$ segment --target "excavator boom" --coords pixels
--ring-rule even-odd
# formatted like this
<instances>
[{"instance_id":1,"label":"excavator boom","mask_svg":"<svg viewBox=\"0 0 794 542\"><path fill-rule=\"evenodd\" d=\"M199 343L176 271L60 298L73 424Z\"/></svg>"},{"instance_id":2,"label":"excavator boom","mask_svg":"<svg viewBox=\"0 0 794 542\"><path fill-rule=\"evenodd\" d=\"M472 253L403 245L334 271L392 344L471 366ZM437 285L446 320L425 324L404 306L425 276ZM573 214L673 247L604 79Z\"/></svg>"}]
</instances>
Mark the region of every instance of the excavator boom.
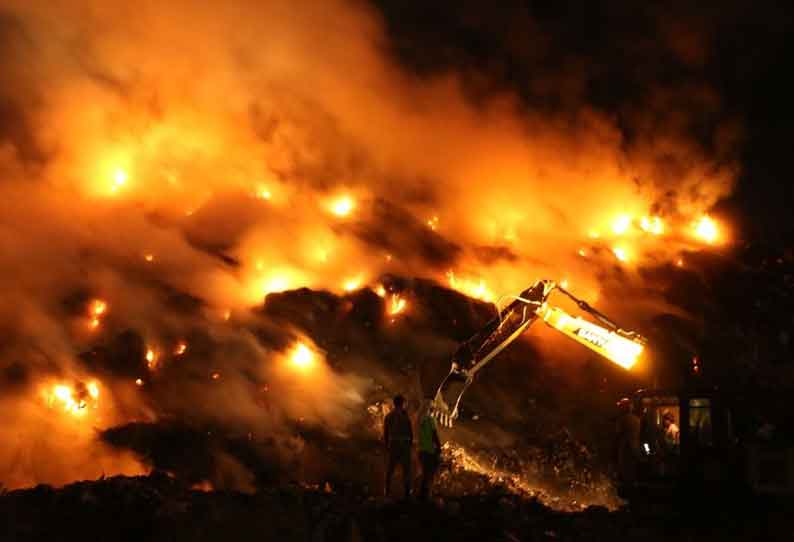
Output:
<instances>
[{"instance_id":1,"label":"excavator boom","mask_svg":"<svg viewBox=\"0 0 794 542\"><path fill-rule=\"evenodd\" d=\"M643 349L646 339L634 333L623 331L608 318L552 281L540 280L515 298L478 332L460 345L453 355L451 369L440 385L431 405L431 414L444 425L451 426L457 417L461 399L476 374L480 370L540 318L550 326L583 345L627 369L633 366ZM547 299L555 289L574 300L579 308L593 316L607 327L603 327L578 317L571 316L561 309L547 305Z\"/></svg>"}]
</instances>

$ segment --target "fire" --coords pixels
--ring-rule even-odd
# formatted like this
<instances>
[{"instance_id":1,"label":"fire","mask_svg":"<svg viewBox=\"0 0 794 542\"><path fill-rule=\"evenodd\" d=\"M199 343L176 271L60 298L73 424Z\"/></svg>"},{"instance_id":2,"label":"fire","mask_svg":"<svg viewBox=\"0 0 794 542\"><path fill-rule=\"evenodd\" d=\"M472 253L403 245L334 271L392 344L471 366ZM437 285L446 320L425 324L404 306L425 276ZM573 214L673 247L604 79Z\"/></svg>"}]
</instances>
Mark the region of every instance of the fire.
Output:
<instances>
[{"instance_id":1,"label":"fire","mask_svg":"<svg viewBox=\"0 0 794 542\"><path fill-rule=\"evenodd\" d=\"M407 303L405 299L398 294L392 294L390 301L389 314L393 316L403 312L406 307Z\"/></svg>"},{"instance_id":2,"label":"fire","mask_svg":"<svg viewBox=\"0 0 794 542\"><path fill-rule=\"evenodd\" d=\"M107 310L107 304L104 300L98 299L94 299L89 305L89 319L90 317L89 326L94 329L98 328L101 323L101 316L105 314Z\"/></svg>"},{"instance_id":3,"label":"fire","mask_svg":"<svg viewBox=\"0 0 794 542\"><path fill-rule=\"evenodd\" d=\"M91 302L89 310L92 315L97 318L104 314L107 310L107 304L104 300L96 299Z\"/></svg>"},{"instance_id":4,"label":"fire","mask_svg":"<svg viewBox=\"0 0 794 542\"><path fill-rule=\"evenodd\" d=\"M439 217L435 215L434 214L427 222L428 227L432 230L435 231L437 230L439 223Z\"/></svg>"},{"instance_id":5,"label":"fire","mask_svg":"<svg viewBox=\"0 0 794 542\"><path fill-rule=\"evenodd\" d=\"M387 292L386 291L385 287L381 284L380 284L376 287L375 291L376 295L380 296L379 297L383 298L385 297Z\"/></svg>"},{"instance_id":6,"label":"fire","mask_svg":"<svg viewBox=\"0 0 794 542\"><path fill-rule=\"evenodd\" d=\"M344 283L343 287L346 292L352 292L356 290L360 287L362 280L359 278L355 278L348 280Z\"/></svg>"},{"instance_id":7,"label":"fire","mask_svg":"<svg viewBox=\"0 0 794 542\"><path fill-rule=\"evenodd\" d=\"M679 267L683 267L684 263L683 259L679 258L676 262L676 265Z\"/></svg>"},{"instance_id":8,"label":"fire","mask_svg":"<svg viewBox=\"0 0 794 542\"><path fill-rule=\"evenodd\" d=\"M118 168L113 173L113 183L111 187L111 191L115 192L128 182L128 174L125 170Z\"/></svg>"},{"instance_id":9,"label":"fire","mask_svg":"<svg viewBox=\"0 0 794 542\"><path fill-rule=\"evenodd\" d=\"M257 191L256 196L260 199L265 200L269 200L272 198L272 194L268 188L264 187L260 187Z\"/></svg>"},{"instance_id":10,"label":"fire","mask_svg":"<svg viewBox=\"0 0 794 542\"><path fill-rule=\"evenodd\" d=\"M719 231L717 223L713 219L708 216L704 216L694 225L694 232L696 237L710 244L714 243L719 238Z\"/></svg>"},{"instance_id":11,"label":"fire","mask_svg":"<svg viewBox=\"0 0 794 542\"><path fill-rule=\"evenodd\" d=\"M290 283L288 277L277 275L264 280L261 286L261 291L263 295L266 295L272 293L282 292L289 289Z\"/></svg>"},{"instance_id":12,"label":"fire","mask_svg":"<svg viewBox=\"0 0 794 542\"><path fill-rule=\"evenodd\" d=\"M141 387L142 387L144 383L142 379L141 378L137 378L135 381L136 386Z\"/></svg>"},{"instance_id":13,"label":"fire","mask_svg":"<svg viewBox=\"0 0 794 542\"><path fill-rule=\"evenodd\" d=\"M665 230L664 224L661 219L661 218L657 216L651 217L642 217L640 224L641 229L646 232L655 235L662 235Z\"/></svg>"},{"instance_id":14,"label":"fire","mask_svg":"<svg viewBox=\"0 0 794 542\"><path fill-rule=\"evenodd\" d=\"M150 253L148 253L144 255L144 257L145 261L150 262L150 263L154 261L154 255Z\"/></svg>"},{"instance_id":15,"label":"fire","mask_svg":"<svg viewBox=\"0 0 794 542\"><path fill-rule=\"evenodd\" d=\"M332 213L338 216L342 217L347 216L352 212L355 207L355 201L349 196L341 196L335 200L331 204L330 209Z\"/></svg>"},{"instance_id":16,"label":"fire","mask_svg":"<svg viewBox=\"0 0 794 542\"><path fill-rule=\"evenodd\" d=\"M93 407L96 408L98 399L100 394L99 385L95 380L87 384L79 383L74 388L64 384L55 384L47 395L47 401L49 406L59 403L64 412L79 417L84 415L89 405L89 401L93 402Z\"/></svg>"},{"instance_id":17,"label":"fire","mask_svg":"<svg viewBox=\"0 0 794 542\"><path fill-rule=\"evenodd\" d=\"M314 354L311 349L302 342L298 342L296 346L293 349L289 357L290 363L299 369L305 370L311 367L314 362Z\"/></svg>"},{"instance_id":18,"label":"fire","mask_svg":"<svg viewBox=\"0 0 794 542\"><path fill-rule=\"evenodd\" d=\"M586 249L582 248L581 247L578 251L578 255L581 257L587 257L587 253Z\"/></svg>"},{"instance_id":19,"label":"fire","mask_svg":"<svg viewBox=\"0 0 794 542\"><path fill-rule=\"evenodd\" d=\"M629 256L628 252L625 247L617 246L613 248L613 252L615 256L618 260L622 262L626 262L629 260Z\"/></svg>"},{"instance_id":20,"label":"fire","mask_svg":"<svg viewBox=\"0 0 794 542\"><path fill-rule=\"evenodd\" d=\"M214 380L219 380L221 375L220 374L219 372L213 372L211 375L211 379Z\"/></svg>"},{"instance_id":21,"label":"fire","mask_svg":"<svg viewBox=\"0 0 794 542\"><path fill-rule=\"evenodd\" d=\"M174 355L176 356L180 356L182 355L186 352L188 344L184 341L179 341L176 346L174 350Z\"/></svg>"},{"instance_id":22,"label":"fire","mask_svg":"<svg viewBox=\"0 0 794 542\"><path fill-rule=\"evenodd\" d=\"M626 233L631 225L632 221L631 216L623 214L617 217L612 225L612 231L617 235L621 235Z\"/></svg>"},{"instance_id":23,"label":"fire","mask_svg":"<svg viewBox=\"0 0 794 542\"><path fill-rule=\"evenodd\" d=\"M454 272L450 271L446 274L451 288L459 291L471 297L483 300L483 301L492 302L495 300L495 295L488 288L484 281L481 278L479 281L466 279L460 279L455 276Z\"/></svg>"},{"instance_id":24,"label":"fire","mask_svg":"<svg viewBox=\"0 0 794 542\"><path fill-rule=\"evenodd\" d=\"M149 348L146 353L145 358L147 362L147 367L151 370L157 369L158 359L158 355L155 350Z\"/></svg>"}]
</instances>

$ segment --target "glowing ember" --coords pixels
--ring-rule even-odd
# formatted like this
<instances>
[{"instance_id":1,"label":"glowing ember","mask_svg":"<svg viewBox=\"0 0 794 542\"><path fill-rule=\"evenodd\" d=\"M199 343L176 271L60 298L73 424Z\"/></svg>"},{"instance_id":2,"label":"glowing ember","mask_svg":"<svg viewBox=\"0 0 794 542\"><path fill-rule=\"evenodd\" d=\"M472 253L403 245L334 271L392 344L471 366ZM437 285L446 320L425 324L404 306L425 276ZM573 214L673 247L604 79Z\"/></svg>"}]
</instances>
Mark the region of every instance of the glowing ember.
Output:
<instances>
[{"instance_id":1,"label":"glowing ember","mask_svg":"<svg viewBox=\"0 0 794 542\"><path fill-rule=\"evenodd\" d=\"M138 378L135 381L136 386L140 387L143 386L144 383L142 379Z\"/></svg>"},{"instance_id":2,"label":"glowing ember","mask_svg":"<svg viewBox=\"0 0 794 542\"><path fill-rule=\"evenodd\" d=\"M187 343L183 341L179 341L181 342L178 342L174 350L174 355L176 356L180 356L184 354L186 352L187 348Z\"/></svg>"},{"instance_id":3,"label":"glowing ember","mask_svg":"<svg viewBox=\"0 0 794 542\"><path fill-rule=\"evenodd\" d=\"M624 262L628 262L629 256L627 250L623 247L614 247L613 252L615 256L619 261Z\"/></svg>"},{"instance_id":4,"label":"glowing ember","mask_svg":"<svg viewBox=\"0 0 794 542\"><path fill-rule=\"evenodd\" d=\"M272 195L268 188L262 187L257 191L257 196L259 199L266 200L270 200L272 197Z\"/></svg>"},{"instance_id":5,"label":"glowing ember","mask_svg":"<svg viewBox=\"0 0 794 542\"><path fill-rule=\"evenodd\" d=\"M213 380L217 380L220 379L221 374L217 372L213 372L211 375L211 377Z\"/></svg>"},{"instance_id":6,"label":"glowing ember","mask_svg":"<svg viewBox=\"0 0 794 542\"><path fill-rule=\"evenodd\" d=\"M151 371L157 367L158 357L157 353L152 349L147 349L146 353L145 358L147 362L147 366Z\"/></svg>"},{"instance_id":7,"label":"glowing ember","mask_svg":"<svg viewBox=\"0 0 794 542\"><path fill-rule=\"evenodd\" d=\"M615 234L620 235L626 233L631 225L632 221L631 216L627 215L621 215L616 218L612 225L612 230Z\"/></svg>"},{"instance_id":8,"label":"glowing ember","mask_svg":"<svg viewBox=\"0 0 794 542\"><path fill-rule=\"evenodd\" d=\"M313 365L314 359L314 354L311 349L302 342L299 342L293 349L289 357L291 363L296 367L303 370L307 369Z\"/></svg>"},{"instance_id":9,"label":"glowing ember","mask_svg":"<svg viewBox=\"0 0 794 542\"><path fill-rule=\"evenodd\" d=\"M680 259L680 258L676 261L676 265L679 267L683 267L684 263L683 259Z\"/></svg>"},{"instance_id":10,"label":"glowing ember","mask_svg":"<svg viewBox=\"0 0 794 542\"><path fill-rule=\"evenodd\" d=\"M439 221L439 217L437 216L432 216L427 222L428 227L432 230L435 231L438 227Z\"/></svg>"},{"instance_id":11,"label":"glowing ember","mask_svg":"<svg viewBox=\"0 0 794 542\"><path fill-rule=\"evenodd\" d=\"M567 279L563 279L560 283L560 286L565 289L567 289L569 285L569 281Z\"/></svg>"},{"instance_id":12,"label":"glowing ember","mask_svg":"<svg viewBox=\"0 0 794 542\"><path fill-rule=\"evenodd\" d=\"M148 262L153 262L154 260L155 259L153 254L149 253L147 253L144 257L144 259Z\"/></svg>"},{"instance_id":13,"label":"glowing ember","mask_svg":"<svg viewBox=\"0 0 794 542\"><path fill-rule=\"evenodd\" d=\"M386 291L385 287L381 284L380 284L376 287L375 291L376 295L380 296L379 297L383 298L385 297L387 292Z\"/></svg>"},{"instance_id":14,"label":"glowing ember","mask_svg":"<svg viewBox=\"0 0 794 542\"><path fill-rule=\"evenodd\" d=\"M330 209L332 213L340 217L347 216L352 212L355 206L355 202L351 197L347 196L342 196L332 202Z\"/></svg>"},{"instance_id":15,"label":"glowing ember","mask_svg":"<svg viewBox=\"0 0 794 542\"><path fill-rule=\"evenodd\" d=\"M94 299L91 303L89 308L90 312L94 317L98 317L104 314L107 310L107 304L104 300L98 299Z\"/></svg>"},{"instance_id":16,"label":"glowing ember","mask_svg":"<svg viewBox=\"0 0 794 542\"><path fill-rule=\"evenodd\" d=\"M696 237L708 243L713 243L718 239L719 233L717 224L714 220L707 216L703 216L694 226L694 232Z\"/></svg>"},{"instance_id":17,"label":"glowing ember","mask_svg":"<svg viewBox=\"0 0 794 542\"><path fill-rule=\"evenodd\" d=\"M582 257L586 257L587 256L587 252L586 249L582 248L581 247L578 251L578 255Z\"/></svg>"},{"instance_id":18,"label":"glowing ember","mask_svg":"<svg viewBox=\"0 0 794 542\"><path fill-rule=\"evenodd\" d=\"M229 321L231 317L231 310L225 310L222 315L223 320L225 321Z\"/></svg>"},{"instance_id":19,"label":"glowing ember","mask_svg":"<svg viewBox=\"0 0 794 542\"><path fill-rule=\"evenodd\" d=\"M405 299L398 294L392 294L389 309L389 314L393 316L403 312L407 304Z\"/></svg>"},{"instance_id":20,"label":"glowing ember","mask_svg":"<svg viewBox=\"0 0 794 542\"><path fill-rule=\"evenodd\" d=\"M652 217L642 217L640 225L641 229L646 232L655 235L660 235L664 233L664 224L659 216Z\"/></svg>"}]
</instances>

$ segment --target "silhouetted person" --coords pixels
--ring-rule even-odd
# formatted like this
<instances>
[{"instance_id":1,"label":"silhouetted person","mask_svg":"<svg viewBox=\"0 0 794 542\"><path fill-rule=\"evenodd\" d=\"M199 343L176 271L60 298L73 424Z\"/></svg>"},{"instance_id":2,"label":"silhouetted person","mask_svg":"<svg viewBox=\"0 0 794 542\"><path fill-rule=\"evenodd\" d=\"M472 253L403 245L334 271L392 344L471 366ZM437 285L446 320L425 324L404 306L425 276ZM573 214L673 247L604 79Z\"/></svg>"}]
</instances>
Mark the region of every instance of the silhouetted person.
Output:
<instances>
[{"instance_id":1,"label":"silhouetted person","mask_svg":"<svg viewBox=\"0 0 794 542\"><path fill-rule=\"evenodd\" d=\"M385 485L385 492L386 496L390 495L391 483L396 466L401 466L406 498L410 496L412 476L411 461L411 454L413 439L413 433L411 421L404 407L405 398L398 394L394 399L394 409L384 419L384 440L388 453L388 460Z\"/></svg>"},{"instance_id":2,"label":"silhouetted person","mask_svg":"<svg viewBox=\"0 0 794 542\"><path fill-rule=\"evenodd\" d=\"M430 414L429 405L426 405L424 413L419 422L419 457L422 467L421 487L420 494L421 499L428 500L432 483L440 463L441 449L441 445L437 429L436 421Z\"/></svg>"},{"instance_id":3,"label":"silhouetted person","mask_svg":"<svg viewBox=\"0 0 794 542\"><path fill-rule=\"evenodd\" d=\"M618 406L621 412L616 424L616 432L618 475L622 484L631 487L636 483L638 463L640 456L640 418L633 413L633 405L629 399L625 398L618 401Z\"/></svg>"}]
</instances>

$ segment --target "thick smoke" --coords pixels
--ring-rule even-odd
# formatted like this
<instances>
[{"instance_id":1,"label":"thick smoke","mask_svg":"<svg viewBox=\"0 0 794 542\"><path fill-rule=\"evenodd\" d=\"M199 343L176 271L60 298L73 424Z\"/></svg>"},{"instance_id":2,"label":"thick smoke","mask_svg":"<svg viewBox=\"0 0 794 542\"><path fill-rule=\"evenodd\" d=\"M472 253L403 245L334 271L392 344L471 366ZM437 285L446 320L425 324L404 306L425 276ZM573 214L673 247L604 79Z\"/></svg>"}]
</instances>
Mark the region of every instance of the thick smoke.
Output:
<instances>
[{"instance_id":1,"label":"thick smoke","mask_svg":"<svg viewBox=\"0 0 794 542\"><path fill-rule=\"evenodd\" d=\"M128 457L115 455L98 443L93 431L131 422L180 419L285 437L276 456L290 456L290 425L301 421L341 436L359 423L365 395L389 372L368 364L376 352L349 352L351 371L338 372L311 338L259 309L268 293L307 287L338 293L378 284L384 274L430 278L490 300L519 291L539 277L569 279L573 290L636 321L659 303L637 268L673 261L693 245L690 225L731 189L736 168L729 156L735 133L726 128L713 146L687 136L691 106L718 109L718 98L700 88L656 91L621 123L601 109L573 99L565 111L530 107L511 90L495 90L471 100L469 81L455 71L419 76L392 59L383 23L372 7L340 0L197 3L184 1L150 3L61 0L45 3L1 0L0 9L0 235L0 272L3 404L11 417L0 458L0 480L11 486L144 468ZM59 382L76 388L97 379L100 398L86 398L78 417L66 412L52 390ZM300 340L313 352L316 367L308 379L290 364L291 349ZM628 308L608 295L618 290L643 291L651 301ZM641 216L658 216L665 224L665 236L648 235L639 228ZM632 226L618 237L610 228L620 215L631 216ZM440 352L451 342L427 332L421 339ZM534 84L565 91L559 80L539 78ZM679 40L676 47L696 60L696 46ZM108 304L103 314L91 314L93 298ZM616 242L630 261L615 260Z\"/></svg>"}]
</instances>

